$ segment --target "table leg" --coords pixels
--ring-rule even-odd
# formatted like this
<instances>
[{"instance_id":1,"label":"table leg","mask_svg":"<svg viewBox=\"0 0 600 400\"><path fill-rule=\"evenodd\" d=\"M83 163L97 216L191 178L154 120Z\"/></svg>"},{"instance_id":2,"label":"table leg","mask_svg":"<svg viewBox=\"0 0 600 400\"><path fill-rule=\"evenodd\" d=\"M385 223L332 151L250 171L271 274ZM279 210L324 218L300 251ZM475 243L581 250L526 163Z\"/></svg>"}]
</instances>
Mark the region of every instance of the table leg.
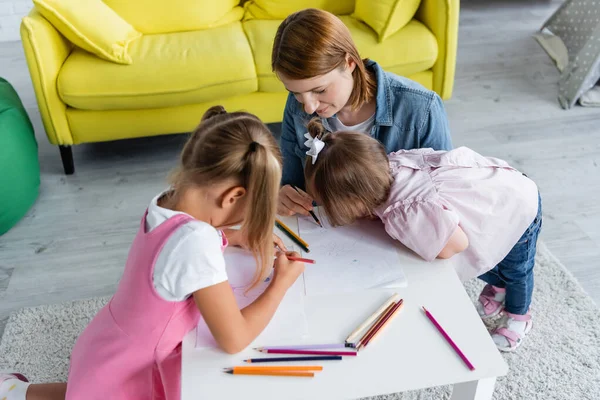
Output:
<instances>
[{"instance_id":1,"label":"table leg","mask_svg":"<svg viewBox=\"0 0 600 400\"><path fill-rule=\"evenodd\" d=\"M490 400L493 394L496 378L487 378L476 381L472 381L454 384L452 394L450 400Z\"/></svg>"}]
</instances>

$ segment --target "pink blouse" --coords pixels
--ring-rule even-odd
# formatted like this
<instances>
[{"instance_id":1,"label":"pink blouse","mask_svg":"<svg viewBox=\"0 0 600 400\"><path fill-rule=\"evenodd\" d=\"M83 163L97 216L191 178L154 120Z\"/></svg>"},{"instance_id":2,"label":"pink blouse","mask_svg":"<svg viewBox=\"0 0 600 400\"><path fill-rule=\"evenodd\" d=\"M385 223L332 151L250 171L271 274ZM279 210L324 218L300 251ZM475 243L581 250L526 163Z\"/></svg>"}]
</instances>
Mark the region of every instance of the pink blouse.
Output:
<instances>
[{"instance_id":1,"label":"pink blouse","mask_svg":"<svg viewBox=\"0 0 600 400\"><path fill-rule=\"evenodd\" d=\"M456 227L460 226L469 239L469 247L453 257L459 278L464 281L480 275L490 270L506 256L523 234L536 216L538 208L538 190L535 183L501 159L482 156L464 146L450 151L435 151L431 149L402 150L389 155L390 168L394 179L388 201L375 212L384 223L387 233L428 261L434 260L445 246Z\"/></svg>"}]
</instances>

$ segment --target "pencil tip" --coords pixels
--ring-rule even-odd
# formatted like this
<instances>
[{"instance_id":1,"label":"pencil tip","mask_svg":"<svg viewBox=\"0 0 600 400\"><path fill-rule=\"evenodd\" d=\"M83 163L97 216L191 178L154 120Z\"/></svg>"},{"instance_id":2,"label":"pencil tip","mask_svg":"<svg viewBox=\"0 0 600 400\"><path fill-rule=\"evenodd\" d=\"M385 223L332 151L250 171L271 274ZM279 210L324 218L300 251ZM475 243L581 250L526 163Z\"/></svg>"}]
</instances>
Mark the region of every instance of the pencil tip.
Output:
<instances>
[{"instance_id":1,"label":"pencil tip","mask_svg":"<svg viewBox=\"0 0 600 400\"><path fill-rule=\"evenodd\" d=\"M426 313L427 311L427 310L423 305L422 308Z\"/></svg>"},{"instance_id":2,"label":"pencil tip","mask_svg":"<svg viewBox=\"0 0 600 400\"><path fill-rule=\"evenodd\" d=\"M228 370L223 371L224 373L233 374L233 370L230 369Z\"/></svg>"}]
</instances>

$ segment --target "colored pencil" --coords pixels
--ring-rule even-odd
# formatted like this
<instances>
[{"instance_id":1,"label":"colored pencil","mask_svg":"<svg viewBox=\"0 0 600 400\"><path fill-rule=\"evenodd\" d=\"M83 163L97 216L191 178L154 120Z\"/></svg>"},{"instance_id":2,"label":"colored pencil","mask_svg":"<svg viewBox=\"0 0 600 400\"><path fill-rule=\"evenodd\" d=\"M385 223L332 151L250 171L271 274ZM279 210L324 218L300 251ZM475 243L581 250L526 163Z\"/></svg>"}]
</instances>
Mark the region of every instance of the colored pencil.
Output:
<instances>
[{"instance_id":1,"label":"colored pencil","mask_svg":"<svg viewBox=\"0 0 600 400\"><path fill-rule=\"evenodd\" d=\"M330 355L334 356L338 355L343 356L356 356L358 353L351 351L331 351L309 350L304 350L282 349L275 349L273 350L258 350L264 353L277 354L287 354L310 355Z\"/></svg>"},{"instance_id":2,"label":"colored pencil","mask_svg":"<svg viewBox=\"0 0 600 400\"><path fill-rule=\"evenodd\" d=\"M308 210L310 214L317 224L321 227L323 227L323 226L315 214L312 210ZM300 194L301 194L301 190L295 186L293 186L294 189Z\"/></svg>"},{"instance_id":3,"label":"colored pencil","mask_svg":"<svg viewBox=\"0 0 600 400\"><path fill-rule=\"evenodd\" d=\"M455 351L460 357L470 370L475 370L475 368L467 358L441 326L429 311L422 305L423 311L424 309L425 314L428 318L442 335Z\"/></svg>"},{"instance_id":4,"label":"colored pencil","mask_svg":"<svg viewBox=\"0 0 600 400\"><path fill-rule=\"evenodd\" d=\"M375 340L375 339L384 329L392 320L402 308L403 306L403 300L401 299L398 303L396 307L392 310L386 320L381 323L380 327L375 330L372 336L373 337L368 338L364 343L364 347L365 347L371 342Z\"/></svg>"},{"instance_id":5,"label":"colored pencil","mask_svg":"<svg viewBox=\"0 0 600 400\"><path fill-rule=\"evenodd\" d=\"M306 252L311 252L308 248L308 244L298 236L289 228L279 220L277 218L275 224L275 225L289 237L292 241L298 245Z\"/></svg>"},{"instance_id":6,"label":"colored pencil","mask_svg":"<svg viewBox=\"0 0 600 400\"><path fill-rule=\"evenodd\" d=\"M345 344L341 344L337 343L338 344L324 344L302 345L278 346L264 346L253 349L256 350L278 350L282 349L301 350L311 350L324 349L345 348L349 347Z\"/></svg>"},{"instance_id":7,"label":"colored pencil","mask_svg":"<svg viewBox=\"0 0 600 400\"><path fill-rule=\"evenodd\" d=\"M376 319L388 308L390 304L394 303L398 300L400 296L399 294L395 294L390 298L378 309L353 331L350 334L345 340L347 343L351 342L369 325Z\"/></svg>"},{"instance_id":8,"label":"colored pencil","mask_svg":"<svg viewBox=\"0 0 600 400\"><path fill-rule=\"evenodd\" d=\"M308 356L304 357L286 357L254 358L243 360L247 363L284 362L290 362L313 361L338 361L342 360L342 356Z\"/></svg>"},{"instance_id":9,"label":"colored pencil","mask_svg":"<svg viewBox=\"0 0 600 400\"><path fill-rule=\"evenodd\" d=\"M229 368L225 368L225 370L233 370L234 372L241 371L322 371L324 367L320 366L299 366L283 365L278 366L236 366Z\"/></svg>"},{"instance_id":10,"label":"colored pencil","mask_svg":"<svg viewBox=\"0 0 600 400\"><path fill-rule=\"evenodd\" d=\"M304 258L291 256L287 256L288 260L295 261L303 262L305 263L316 264L316 261L311 259Z\"/></svg>"},{"instance_id":11,"label":"colored pencil","mask_svg":"<svg viewBox=\"0 0 600 400\"><path fill-rule=\"evenodd\" d=\"M240 375L250 375L273 376L296 377L314 377L314 372L305 372L283 371L235 371L231 369L222 371L229 374Z\"/></svg>"},{"instance_id":12,"label":"colored pencil","mask_svg":"<svg viewBox=\"0 0 600 400\"><path fill-rule=\"evenodd\" d=\"M360 339L355 345L355 349L359 350L363 347L364 343L374 332L382 321L385 319L398 303L391 303L388 307L380 316L363 335Z\"/></svg>"}]
</instances>

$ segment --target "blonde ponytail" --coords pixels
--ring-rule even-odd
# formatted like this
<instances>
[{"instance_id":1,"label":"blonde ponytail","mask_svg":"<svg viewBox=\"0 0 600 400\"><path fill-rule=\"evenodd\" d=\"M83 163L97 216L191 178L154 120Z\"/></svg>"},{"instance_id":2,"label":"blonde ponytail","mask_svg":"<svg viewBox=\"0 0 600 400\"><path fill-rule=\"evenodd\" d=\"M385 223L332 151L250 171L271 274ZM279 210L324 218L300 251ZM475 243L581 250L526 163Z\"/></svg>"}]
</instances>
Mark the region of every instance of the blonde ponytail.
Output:
<instances>
[{"instance_id":1,"label":"blonde ponytail","mask_svg":"<svg viewBox=\"0 0 600 400\"><path fill-rule=\"evenodd\" d=\"M247 181L248 193L246 218L242 226L242 232L248 239L248 244L256 259L259 268L251 285L253 287L267 276L273 263L274 248L272 240L272 235L276 211L279 186L281 178L281 165L279 161L266 146L256 143L256 149L249 156L249 171Z\"/></svg>"},{"instance_id":2,"label":"blonde ponytail","mask_svg":"<svg viewBox=\"0 0 600 400\"><path fill-rule=\"evenodd\" d=\"M243 112L228 113L221 105L209 108L202 118L201 123L191 135L182 152L180 165L172 176L173 197L177 197L182 190L191 185L203 186L232 179L245 188L247 195L245 217L242 223L242 233L247 236L249 247L257 262L258 267L251 287L255 286L269 271L273 263L273 247L272 235L277 205L278 190L281 177L281 154L277 143L268 128L254 115Z\"/></svg>"}]
</instances>

